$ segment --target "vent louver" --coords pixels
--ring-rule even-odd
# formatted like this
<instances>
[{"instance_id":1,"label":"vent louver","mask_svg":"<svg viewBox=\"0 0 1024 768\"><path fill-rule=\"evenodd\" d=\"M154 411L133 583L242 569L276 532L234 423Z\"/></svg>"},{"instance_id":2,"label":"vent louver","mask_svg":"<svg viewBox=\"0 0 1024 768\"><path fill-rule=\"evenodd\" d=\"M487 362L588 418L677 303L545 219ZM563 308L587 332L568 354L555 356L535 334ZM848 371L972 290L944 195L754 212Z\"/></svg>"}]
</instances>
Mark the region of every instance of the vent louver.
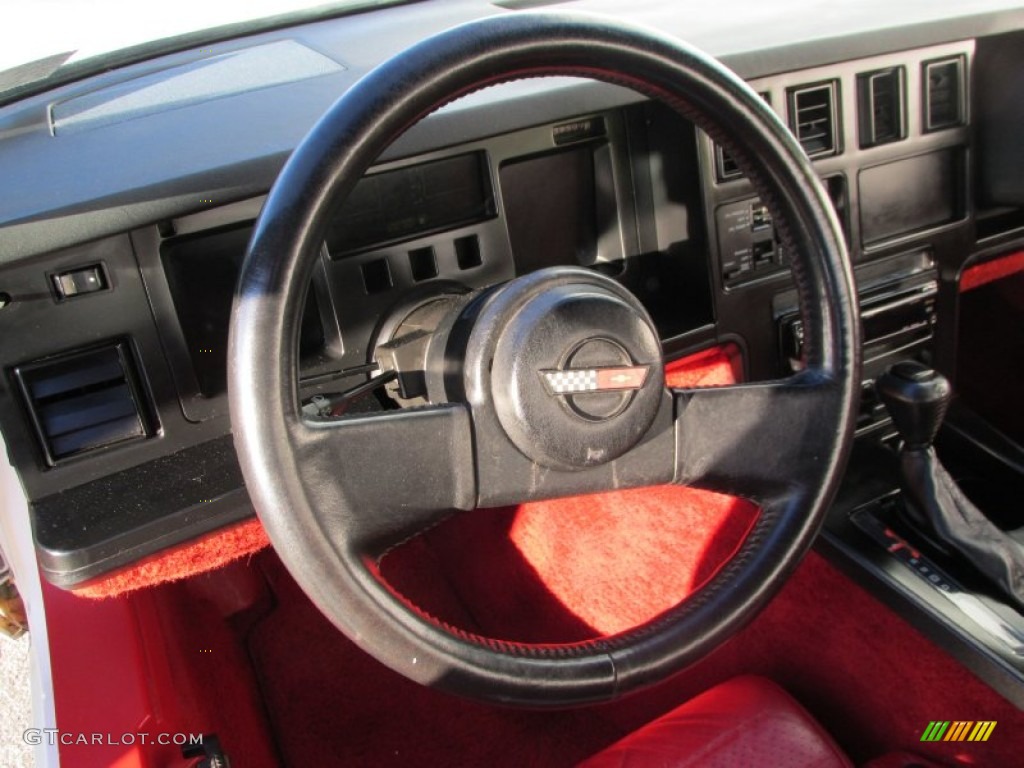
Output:
<instances>
[{"instance_id":1,"label":"vent louver","mask_svg":"<svg viewBox=\"0 0 1024 768\"><path fill-rule=\"evenodd\" d=\"M803 86L788 90L789 102L790 126L799 142L809 157L817 157L835 154L839 151L839 143L836 131L837 117L836 80L810 86Z\"/></svg>"},{"instance_id":2,"label":"vent louver","mask_svg":"<svg viewBox=\"0 0 1024 768\"><path fill-rule=\"evenodd\" d=\"M859 75L857 81L858 86L859 132L861 149L898 141L905 137L904 104L904 71L901 66L890 69Z\"/></svg>"},{"instance_id":3,"label":"vent louver","mask_svg":"<svg viewBox=\"0 0 1024 768\"><path fill-rule=\"evenodd\" d=\"M728 151L716 143L714 146L715 154L715 163L717 176L719 181L724 181L742 177L742 172L735 160ZM771 105L771 94L767 91L757 93L767 104Z\"/></svg>"},{"instance_id":4,"label":"vent louver","mask_svg":"<svg viewBox=\"0 0 1024 768\"><path fill-rule=\"evenodd\" d=\"M716 163L719 180L725 180L735 178L741 176L741 171L734 158L725 150L720 146L716 145Z\"/></svg>"},{"instance_id":5,"label":"vent louver","mask_svg":"<svg viewBox=\"0 0 1024 768\"><path fill-rule=\"evenodd\" d=\"M51 465L70 457L117 443L147 437L151 432L141 405L141 393L132 370L127 344L121 342L96 349L73 353L44 361L18 366L15 373L48 461Z\"/></svg>"},{"instance_id":6,"label":"vent louver","mask_svg":"<svg viewBox=\"0 0 1024 768\"><path fill-rule=\"evenodd\" d=\"M963 108L964 96L963 56L950 59L924 63L925 99L925 130L932 131L962 124L964 120Z\"/></svg>"}]
</instances>

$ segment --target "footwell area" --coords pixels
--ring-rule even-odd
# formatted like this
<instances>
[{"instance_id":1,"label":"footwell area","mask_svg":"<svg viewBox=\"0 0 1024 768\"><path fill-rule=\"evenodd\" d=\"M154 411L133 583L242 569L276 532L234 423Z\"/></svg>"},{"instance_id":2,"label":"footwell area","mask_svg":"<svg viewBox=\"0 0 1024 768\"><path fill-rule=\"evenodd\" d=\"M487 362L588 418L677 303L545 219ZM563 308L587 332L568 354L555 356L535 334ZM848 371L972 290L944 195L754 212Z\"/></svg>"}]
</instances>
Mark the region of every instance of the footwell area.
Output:
<instances>
[{"instance_id":1,"label":"footwell area","mask_svg":"<svg viewBox=\"0 0 1024 768\"><path fill-rule=\"evenodd\" d=\"M248 643L280 753L289 765L422 765L567 766L588 756L710 686L742 673L762 674L779 682L813 713L856 761L904 748L950 764L1005 766L1015 764L1024 715L817 555L810 555L771 605L743 632L708 659L658 687L613 704L571 711L533 712L479 705L422 688L387 670L340 635L307 600L271 552L258 560L276 598L276 608L248 634ZM471 631L518 640L568 641L613 631L625 616L643 618L696 588L739 543L753 518L750 506L708 498L687 507L673 490L646 490L611 499L577 499L560 516L549 506L459 516L387 559L382 570L391 582L436 615ZM995 720L999 723L988 743L920 743L924 728L935 719Z\"/></svg>"},{"instance_id":2,"label":"footwell area","mask_svg":"<svg viewBox=\"0 0 1024 768\"><path fill-rule=\"evenodd\" d=\"M511 508L478 511L454 517L388 556L381 565L382 575L392 586L432 616L467 631L502 640L545 643L580 641L628 630L675 606L709 579L736 550L759 515L755 505L728 496L677 486L661 486L531 503Z\"/></svg>"}]
</instances>

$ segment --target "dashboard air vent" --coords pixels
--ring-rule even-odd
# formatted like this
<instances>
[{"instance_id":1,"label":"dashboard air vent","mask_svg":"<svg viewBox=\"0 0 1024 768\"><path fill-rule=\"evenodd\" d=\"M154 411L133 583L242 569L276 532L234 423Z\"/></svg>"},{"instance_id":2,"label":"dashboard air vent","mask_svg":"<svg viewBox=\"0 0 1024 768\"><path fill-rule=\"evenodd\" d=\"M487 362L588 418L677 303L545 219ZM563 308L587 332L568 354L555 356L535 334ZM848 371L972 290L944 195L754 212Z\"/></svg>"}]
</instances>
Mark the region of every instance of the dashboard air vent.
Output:
<instances>
[{"instance_id":1,"label":"dashboard air vent","mask_svg":"<svg viewBox=\"0 0 1024 768\"><path fill-rule=\"evenodd\" d=\"M147 437L151 431L142 406L142 393L133 372L127 342L119 342L101 348L72 353L43 361L22 365L14 370L49 465L53 465L66 458L118 443Z\"/></svg>"},{"instance_id":2,"label":"dashboard air vent","mask_svg":"<svg viewBox=\"0 0 1024 768\"><path fill-rule=\"evenodd\" d=\"M716 168L717 177L719 181L725 181L740 177L743 175L741 170L735 160L729 152L719 145L715 143L714 148L715 155L714 159ZM766 103L771 104L771 94L767 90L758 94Z\"/></svg>"},{"instance_id":3,"label":"dashboard air vent","mask_svg":"<svg viewBox=\"0 0 1024 768\"><path fill-rule=\"evenodd\" d=\"M835 80L823 83L795 88L788 90L790 126L809 158L837 154L839 150L839 143L837 133L837 96L838 84Z\"/></svg>"},{"instance_id":4,"label":"dashboard air vent","mask_svg":"<svg viewBox=\"0 0 1024 768\"><path fill-rule=\"evenodd\" d=\"M724 149L720 145L715 145L715 161L719 180L726 180L739 177L742 173L734 158Z\"/></svg>"},{"instance_id":5,"label":"dashboard air vent","mask_svg":"<svg viewBox=\"0 0 1024 768\"><path fill-rule=\"evenodd\" d=\"M924 63L925 101L925 131L933 131L962 124L964 120L964 60L962 56Z\"/></svg>"},{"instance_id":6,"label":"dashboard air vent","mask_svg":"<svg viewBox=\"0 0 1024 768\"><path fill-rule=\"evenodd\" d=\"M857 75L860 148L867 148L901 140L905 137L904 102L904 67L896 67L888 69Z\"/></svg>"}]
</instances>

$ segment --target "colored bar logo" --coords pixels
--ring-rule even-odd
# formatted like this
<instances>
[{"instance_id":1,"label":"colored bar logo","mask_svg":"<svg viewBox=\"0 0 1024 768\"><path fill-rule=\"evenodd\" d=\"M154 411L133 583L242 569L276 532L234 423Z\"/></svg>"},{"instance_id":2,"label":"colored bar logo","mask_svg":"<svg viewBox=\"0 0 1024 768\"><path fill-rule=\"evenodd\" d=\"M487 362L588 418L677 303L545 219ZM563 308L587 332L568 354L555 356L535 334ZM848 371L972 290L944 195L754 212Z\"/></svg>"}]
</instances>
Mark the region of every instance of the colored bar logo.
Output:
<instances>
[{"instance_id":1,"label":"colored bar logo","mask_svg":"<svg viewBox=\"0 0 1024 768\"><path fill-rule=\"evenodd\" d=\"M998 721L930 721L921 738L922 742L954 741L959 742L967 741L980 742L988 741Z\"/></svg>"}]
</instances>

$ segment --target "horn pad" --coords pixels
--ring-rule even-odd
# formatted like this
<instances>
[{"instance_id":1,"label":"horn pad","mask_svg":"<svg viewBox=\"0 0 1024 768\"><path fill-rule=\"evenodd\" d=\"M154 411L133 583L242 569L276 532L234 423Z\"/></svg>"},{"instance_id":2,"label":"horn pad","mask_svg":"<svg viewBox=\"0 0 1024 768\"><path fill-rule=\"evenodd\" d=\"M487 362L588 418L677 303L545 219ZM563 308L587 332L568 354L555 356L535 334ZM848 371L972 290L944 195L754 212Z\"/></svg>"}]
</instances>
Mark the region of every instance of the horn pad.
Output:
<instances>
[{"instance_id":1,"label":"horn pad","mask_svg":"<svg viewBox=\"0 0 1024 768\"><path fill-rule=\"evenodd\" d=\"M661 344L646 311L633 296L609 278L582 270L553 270L551 281L532 280L522 289L514 281L501 290L510 292L507 319L496 340L490 378L494 408L503 429L521 452L538 463L558 469L581 469L612 461L636 446L651 427L660 405L664 385Z\"/></svg>"}]
</instances>

